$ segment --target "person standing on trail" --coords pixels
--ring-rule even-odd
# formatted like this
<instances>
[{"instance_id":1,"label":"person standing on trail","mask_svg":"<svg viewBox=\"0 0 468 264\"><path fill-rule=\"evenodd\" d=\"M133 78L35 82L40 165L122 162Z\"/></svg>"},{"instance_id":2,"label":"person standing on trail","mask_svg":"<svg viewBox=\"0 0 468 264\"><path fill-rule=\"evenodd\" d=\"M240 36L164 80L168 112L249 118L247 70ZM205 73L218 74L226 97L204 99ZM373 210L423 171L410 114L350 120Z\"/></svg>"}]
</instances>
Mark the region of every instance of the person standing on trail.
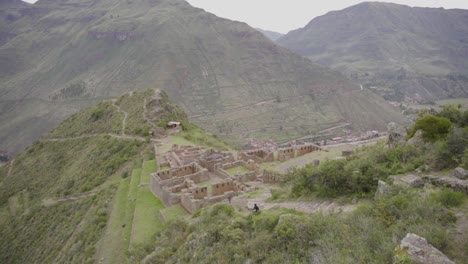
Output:
<instances>
[{"instance_id":1,"label":"person standing on trail","mask_svg":"<svg viewBox=\"0 0 468 264\"><path fill-rule=\"evenodd\" d=\"M254 212L258 212L260 210L258 206L256 205L258 204L254 204L253 210Z\"/></svg>"}]
</instances>

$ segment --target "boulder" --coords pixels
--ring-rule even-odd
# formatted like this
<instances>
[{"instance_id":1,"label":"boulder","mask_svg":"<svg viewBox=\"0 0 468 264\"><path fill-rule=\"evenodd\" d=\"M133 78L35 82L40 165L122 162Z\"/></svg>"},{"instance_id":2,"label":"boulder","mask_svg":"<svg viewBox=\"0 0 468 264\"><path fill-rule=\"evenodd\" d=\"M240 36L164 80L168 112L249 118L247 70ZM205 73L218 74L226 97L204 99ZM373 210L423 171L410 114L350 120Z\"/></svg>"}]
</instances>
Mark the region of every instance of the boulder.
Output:
<instances>
[{"instance_id":1,"label":"boulder","mask_svg":"<svg viewBox=\"0 0 468 264\"><path fill-rule=\"evenodd\" d=\"M458 178L462 180L464 180L468 179L468 170L466 170L460 167L458 167L450 172L450 176L452 176Z\"/></svg>"},{"instance_id":2,"label":"boulder","mask_svg":"<svg viewBox=\"0 0 468 264\"><path fill-rule=\"evenodd\" d=\"M405 127L396 123L392 122L387 125L388 139L387 145L391 147L394 147L401 144L405 144L405 138L407 134Z\"/></svg>"},{"instance_id":3,"label":"boulder","mask_svg":"<svg viewBox=\"0 0 468 264\"><path fill-rule=\"evenodd\" d=\"M411 260L411 263L420 264L456 264L452 261L440 251L431 245L427 243L426 239L414 234L408 233L397 248L395 258L401 258L403 255Z\"/></svg>"},{"instance_id":4,"label":"boulder","mask_svg":"<svg viewBox=\"0 0 468 264\"><path fill-rule=\"evenodd\" d=\"M386 182L379 180L378 182L378 186L377 190L375 194L375 200L379 199L382 195L386 193L389 187L389 186Z\"/></svg>"},{"instance_id":5,"label":"boulder","mask_svg":"<svg viewBox=\"0 0 468 264\"><path fill-rule=\"evenodd\" d=\"M417 130L413 137L407 141L407 144L415 145L416 146L420 146L424 145L423 133L422 130Z\"/></svg>"},{"instance_id":6,"label":"boulder","mask_svg":"<svg viewBox=\"0 0 468 264\"><path fill-rule=\"evenodd\" d=\"M438 186L451 188L452 190L464 192L464 193L468 194L468 180L462 180L458 178L445 176L446 177L440 177L431 175L427 175L423 177L424 179L429 181L434 185Z\"/></svg>"},{"instance_id":7,"label":"boulder","mask_svg":"<svg viewBox=\"0 0 468 264\"><path fill-rule=\"evenodd\" d=\"M388 177L393 180L393 184L407 187L416 188L423 187L425 184L424 180L420 177L416 175L410 174L406 174L408 175L402 175L392 176Z\"/></svg>"}]
</instances>

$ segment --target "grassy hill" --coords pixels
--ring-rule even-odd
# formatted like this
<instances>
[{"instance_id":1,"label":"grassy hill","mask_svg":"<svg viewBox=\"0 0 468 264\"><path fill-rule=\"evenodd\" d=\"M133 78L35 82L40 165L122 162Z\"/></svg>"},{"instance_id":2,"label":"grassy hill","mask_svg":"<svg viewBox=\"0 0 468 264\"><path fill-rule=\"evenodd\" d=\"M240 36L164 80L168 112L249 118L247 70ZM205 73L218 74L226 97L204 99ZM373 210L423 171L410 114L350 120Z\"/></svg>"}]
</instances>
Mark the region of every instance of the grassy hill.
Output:
<instances>
[{"instance_id":1,"label":"grassy hill","mask_svg":"<svg viewBox=\"0 0 468 264\"><path fill-rule=\"evenodd\" d=\"M162 89L182 107L193 122L233 142L238 142L240 137L260 136L258 131L269 131L268 136L282 141L310 134L343 122L353 123L355 129L382 129L388 121L403 122L403 118L381 100L364 93L350 93L360 88L337 72L331 71L274 44L259 32L245 24L220 18L191 6L183 0L141 0L123 1L101 0L86 1L70 0L62 1L40 0L34 4L23 7L19 10L0 6L6 12L19 12L15 21L0 21L0 62L0 148L12 151L19 150L72 114L101 100L118 96L129 90L143 90L150 86ZM353 120L358 113L345 113L337 102L339 98L345 105L360 104L372 114L365 119Z\"/></svg>"},{"instance_id":2,"label":"grassy hill","mask_svg":"<svg viewBox=\"0 0 468 264\"><path fill-rule=\"evenodd\" d=\"M188 122L183 111L168 100L167 95L156 89L126 94L117 99L105 101L76 113L0 168L0 263L9 263L246 263L310 263L313 259L323 263L357 262L376 263L391 263L396 245L407 232L414 232L426 237L428 241L455 260L467 259L463 250L468 243L466 232L456 233L456 228L463 228L463 221L458 222L455 213L463 218L468 214L465 194L435 188L411 190L394 187L378 200L361 199L372 196L376 184L373 179L383 179L391 173L411 171L428 160L433 151L447 157L448 152L438 142L421 147L409 146L390 148L380 145L362 150L345 160L326 161L319 167L306 166L291 173L284 185L275 187L275 196L280 197L315 199L306 195L331 195L360 198L355 211L348 214L308 214L288 209L274 208L254 215L243 206L235 207L221 203L204 209L190 216L180 207L166 208L149 190L150 175L157 167L152 144L160 140L161 148L172 147L171 143L214 146L224 148L229 146ZM185 130L181 134L166 136L156 140L140 135L140 130L175 117L184 123ZM253 192L253 196L263 193L261 189Z\"/></svg>"},{"instance_id":3,"label":"grassy hill","mask_svg":"<svg viewBox=\"0 0 468 264\"><path fill-rule=\"evenodd\" d=\"M224 144L188 122L184 112L167 100L167 95L157 90L147 90L128 94L114 100L102 102L73 115L0 168L0 263L25 263L33 261L39 263L94 263L98 258L105 258L107 263L126 262L125 259L137 258L141 252L146 252L145 246L153 244L156 232L161 231L162 225L159 219L159 210L163 208L161 202L152 195L148 186L150 173L156 170L152 145L147 133L154 123L176 117L186 126L186 134L193 130L196 138L213 145L224 146ZM127 115L125 131L122 130L125 117Z\"/></svg>"},{"instance_id":4,"label":"grassy hill","mask_svg":"<svg viewBox=\"0 0 468 264\"><path fill-rule=\"evenodd\" d=\"M367 87L372 87L390 100L403 100L405 95L424 101L453 97L468 97L468 63L468 29L467 10L454 9L450 10L431 8L422 8L386 3L366 2L338 11L334 11L314 19L303 28L292 31L277 41L277 43L309 58L318 63L338 70L360 82Z\"/></svg>"}]
</instances>

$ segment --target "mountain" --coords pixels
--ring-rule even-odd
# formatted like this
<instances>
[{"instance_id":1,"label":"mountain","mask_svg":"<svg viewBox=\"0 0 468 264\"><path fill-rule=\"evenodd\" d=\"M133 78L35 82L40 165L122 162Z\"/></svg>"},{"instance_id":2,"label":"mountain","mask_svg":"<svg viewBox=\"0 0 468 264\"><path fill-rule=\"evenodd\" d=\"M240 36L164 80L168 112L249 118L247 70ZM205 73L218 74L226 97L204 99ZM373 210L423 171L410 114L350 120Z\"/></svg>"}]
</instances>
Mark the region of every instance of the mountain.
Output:
<instances>
[{"instance_id":1,"label":"mountain","mask_svg":"<svg viewBox=\"0 0 468 264\"><path fill-rule=\"evenodd\" d=\"M259 31L265 36L270 39L270 40L275 41L284 36L284 34L272 31L260 29L261 28L254 28Z\"/></svg>"},{"instance_id":2,"label":"mountain","mask_svg":"<svg viewBox=\"0 0 468 264\"><path fill-rule=\"evenodd\" d=\"M339 11L335 11L316 18L303 28L292 31L276 42L311 59L317 63L337 69L369 87L384 93L390 100L415 99L421 101L430 101L443 98L468 96L468 10L446 10L442 8L422 8L378 2L367 2Z\"/></svg>"},{"instance_id":3,"label":"mountain","mask_svg":"<svg viewBox=\"0 0 468 264\"><path fill-rule=\"evenodd\" d=\"M245 24L216 17L181 0L131 0L125 1L103 0L40 0L21 9L13 21L2 20L0 27L1 37L0 58L0 149L14 152L21 149L72 114L103 99L108 99L131 90L139 90L153 87L162 89L184 109L192 121L232 142L240 142L245 137L267 137L282 141L318 133L329 128L346 124L357 130L383 129L389 121L404 122L404 118L376 96L361 89L339 73L317 65L304 58L274 44L259 32ZM14 12L8 6L5 12Z\"/></svg>"}]
</instances>

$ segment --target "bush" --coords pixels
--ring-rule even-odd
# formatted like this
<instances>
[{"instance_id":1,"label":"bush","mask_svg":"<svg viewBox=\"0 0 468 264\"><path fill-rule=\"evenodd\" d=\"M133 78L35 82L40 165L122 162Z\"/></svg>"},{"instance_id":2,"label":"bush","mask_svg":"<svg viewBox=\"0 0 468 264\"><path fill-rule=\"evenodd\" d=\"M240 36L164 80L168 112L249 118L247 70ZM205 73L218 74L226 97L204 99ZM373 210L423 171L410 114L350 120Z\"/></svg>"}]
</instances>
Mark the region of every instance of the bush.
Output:
<instances>
[{"instance_id":1,"label":"bush","mask_svg":"<svg viewBox=\"0 0 468 264\"><path fill-rule=\"evenodd\" d=\"M415 135L416 131L421 130L423 131L423 138L427 141L434 142L445 137L448 133L452 125L451 121L449 119L432 115L427 115L417 120L415 124L408 135L409 138L411 138Z\"/></svg>"},{"instance_id":2,"label":"bush","mask_svg":"<svg viewBox=\"0 0 468 264\"><path fill-rule=\"evenodd\" d=\"M458 207L462 205L464 203L466 196L464 193L450 190L444 190L439 193L435 195L434 199L438 202L439 202L446 207L450 208L451 207Z\"/></svg>"}]
</instances>

